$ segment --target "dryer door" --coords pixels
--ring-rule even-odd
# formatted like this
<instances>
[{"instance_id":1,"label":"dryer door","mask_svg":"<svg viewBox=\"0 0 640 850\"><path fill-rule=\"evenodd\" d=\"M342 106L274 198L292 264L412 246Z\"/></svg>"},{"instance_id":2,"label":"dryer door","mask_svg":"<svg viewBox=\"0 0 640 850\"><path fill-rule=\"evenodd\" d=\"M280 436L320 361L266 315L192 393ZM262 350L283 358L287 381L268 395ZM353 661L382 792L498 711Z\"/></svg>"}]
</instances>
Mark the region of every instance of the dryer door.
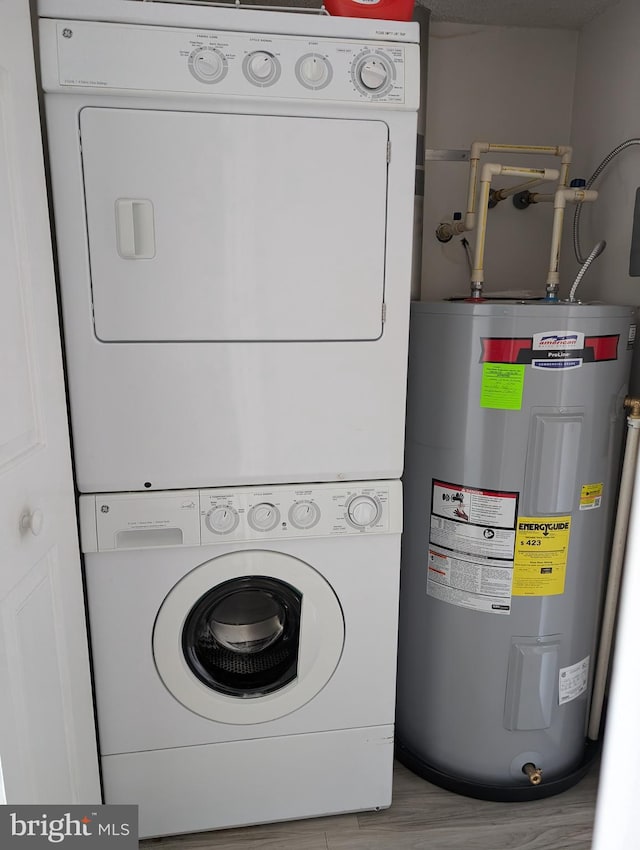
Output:
<instances>
[{"instance_id":1,"label":"dryer door","mask_svg":"<svg viewBox=\"0 0 640 850\"><path fill-rule=\"evenodd\" d=\"M101 341L293 341L374 340L382 334L387 190L388 126L381 121L99 108L88 107L81 111L80 124L95 331Z\"/></svg>"},{"instance_id":2,"label":"dryer door","mask_svg":"<svg viewBox=\"0 0 640 850\"><path fill-rule=\"evenodd\" d=\"M220 722L238 724L256 723L276 719L301 707L320 691L333 675L342 654L345 630L341 606L332 588L320 574L307 564L291 556L271 551L254 550L227 554L202 564L183 578L167 595L157 615L153 636L153 648L156 667L166 687L185 707L202 716Z\"/></svg>"}]
</instances>

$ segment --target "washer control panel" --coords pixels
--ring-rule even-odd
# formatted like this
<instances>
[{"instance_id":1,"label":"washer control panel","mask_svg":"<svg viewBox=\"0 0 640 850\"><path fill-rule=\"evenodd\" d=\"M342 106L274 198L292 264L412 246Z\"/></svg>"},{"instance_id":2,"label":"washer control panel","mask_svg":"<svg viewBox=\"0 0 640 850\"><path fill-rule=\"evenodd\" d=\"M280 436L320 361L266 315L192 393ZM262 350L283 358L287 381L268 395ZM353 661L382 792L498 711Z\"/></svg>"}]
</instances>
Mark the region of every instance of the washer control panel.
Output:
<instances>
[{"instance_id":1,"label":"washer control panel","mask_svg":"<svg viewBox=\"0 0 640 850\"><path fill-rule=\"evenodd\" d=\"M380 534L399 534L402 530L402 487L399 481L360 482L288 485L138 493L114 493L80 496L80 524L82 552L91 552L224 544L229 541L251 543L256 541Z\"/></svg>"},{"instance_id":2,"label":"washer control panel","mask_svg":"<svg viewBox=\"0 0 640 850\"><path fill-rule=\"evenodd\" d=\"M391 530L389 505L390 495L390 482L359 482L345 485L326 484L245 488L200 490L201 534L203 543L222 539L249 540L361 534L366 533L385 533Z\"/></svg>"},{"instance_id":3,"label":"washer control panel","mask_svg":"<svg viewBox=\"0 0 640 850\"><path fill-rule=\"evenodd\" d=\"M371 42L345 40L337 38L276 35L172 28L84 21L42 21L42 38L55 38L55 70L46 61L43 76L45 91L71 87L128 91L140 96L144 93L167 93L221 95L385 104L408 109L417 108L419 55L419 45L391 41ZM119 58L127 55L126 63Z\"/></svg>"}]
</instances>

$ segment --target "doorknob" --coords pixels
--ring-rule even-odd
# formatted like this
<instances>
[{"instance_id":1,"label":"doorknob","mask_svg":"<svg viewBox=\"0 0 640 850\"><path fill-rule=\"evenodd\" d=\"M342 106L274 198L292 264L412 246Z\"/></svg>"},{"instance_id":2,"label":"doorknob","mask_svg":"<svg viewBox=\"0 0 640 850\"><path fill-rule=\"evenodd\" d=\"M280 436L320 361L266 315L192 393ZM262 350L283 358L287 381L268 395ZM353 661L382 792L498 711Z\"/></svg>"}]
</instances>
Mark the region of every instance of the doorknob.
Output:
<instances>
[{"instance_id":1,"label":"doorknob","mask_svg":"<svg viewBox=\"0 0 640 850\"><path fill-rule=\"evenodd\" d=\"M30 531L34 536L38 536L42 530L44 522L44 517L42 512L39 508L31 512L24 512L20 518L20 527L23 532Z\"/></svg>"}]
</instances>

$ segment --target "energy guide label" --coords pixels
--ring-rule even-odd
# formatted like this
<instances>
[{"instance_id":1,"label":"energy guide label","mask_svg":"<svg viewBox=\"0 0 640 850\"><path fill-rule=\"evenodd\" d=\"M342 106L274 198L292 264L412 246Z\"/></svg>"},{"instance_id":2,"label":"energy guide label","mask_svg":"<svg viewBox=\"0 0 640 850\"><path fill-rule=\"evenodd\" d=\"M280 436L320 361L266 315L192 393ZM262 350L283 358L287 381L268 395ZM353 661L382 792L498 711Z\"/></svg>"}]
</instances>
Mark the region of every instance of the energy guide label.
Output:
<instances>
[{"instance_id":1,"label":"energy guide label","mask_svg":"<svg viewBox=\"0 0 640 850\"><path fill-rule=\"evenodd\" d=\"M479 611L500 614L510 614L518 492L486 490L449 483L434 479L432 483L432 507L430 522L427 579L427 594L447 603Z\"/></svg>"}]
</instances>

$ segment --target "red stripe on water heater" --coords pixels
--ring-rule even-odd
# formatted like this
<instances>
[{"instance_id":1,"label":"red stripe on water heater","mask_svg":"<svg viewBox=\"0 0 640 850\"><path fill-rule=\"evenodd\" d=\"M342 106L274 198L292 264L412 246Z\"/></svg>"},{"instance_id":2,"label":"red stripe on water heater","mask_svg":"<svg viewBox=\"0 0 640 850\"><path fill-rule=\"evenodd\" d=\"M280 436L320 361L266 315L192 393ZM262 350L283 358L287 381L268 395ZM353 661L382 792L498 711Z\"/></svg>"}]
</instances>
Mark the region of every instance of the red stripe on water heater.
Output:
<instances>
[{"instance_id":1,"label":"red stripe on water heater","mask_svg":"<svg viewBox=\"0 0 640 850\"><path fill-rule=\"evenodd\" d=\"M532 349L532 338L481 338L482 348L482 353L480 362L503 363L517 363L519 352Z\"/></svg>"},{"instance_id":2,"label":"red stripe on water heater","mask_svg":"<svg viewBox=\"0 0 640 850\"><path fill-rule=\"evenodd\" d=\"M617 359L617 351L619 335L614 335L590 337L586 337L584 343L585 349L589 348L593 349L594 361L609 361Z\"/></svg>"},{"instance_id":3,"label":"red stripe on water heater","mask_svg":"<svg viewBox=\"0 0 640 850\"><path fill-rule=\"evenodd\" d=\"M482 351L480 363L529 364L534 360L551 359L554 355L547 349L533 351L533 338L481 338ZM612 361L617 359L617 354L619 338L618 334L584 337L584 349L563 349L558 346L557 350L561 350L569 357L581 358L586 363Z\"/></svg>"}]
</instances>

